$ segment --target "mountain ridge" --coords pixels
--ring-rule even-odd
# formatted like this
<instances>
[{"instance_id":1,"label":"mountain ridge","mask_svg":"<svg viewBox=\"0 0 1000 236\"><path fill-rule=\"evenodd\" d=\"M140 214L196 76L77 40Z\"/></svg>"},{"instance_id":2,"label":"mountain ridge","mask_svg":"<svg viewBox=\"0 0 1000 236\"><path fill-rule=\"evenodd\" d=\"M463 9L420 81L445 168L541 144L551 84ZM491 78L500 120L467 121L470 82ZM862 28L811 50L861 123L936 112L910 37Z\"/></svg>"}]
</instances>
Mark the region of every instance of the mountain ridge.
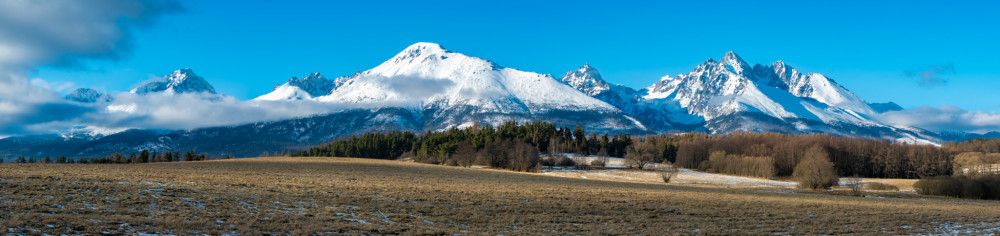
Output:
<instances>
[{"instance_id":1,"label":"mountain ridge","mask_svg":"<svg viewBox=\"0 0 1000 236\"><path fill-rule=\"evenodd\" d=\"M867 137L917 143L939 143L943 140L934 134L920 129L892 127L870 117L878 112L871 105L823 74L801 72L780 60L767 65L757 64L751 65L734 52L728 52L718 61L710 58L687 73L663 77L648 87L637 89L607 82L591 63L567 72L561 78L501 66L489 60L450 51L438 44L422 42L410 45L392 57L371 69L330 80L316 72L301 78L293 77L274 87L272 91L249 101L313 102L347 107L336 112L270 122L175 131L133 130L124 136L103 132L101 137L74 139L76 143L85 142L94 147L89 150L122 151L136 147L189 148L212 135L193 135L209 129L220 137L242 132L250 136L227 138L233 142L237 140L261 144L249 153L318 144L340 136L389 130L435 131L468 127L474 124L495 125L511 119L520 122L540 120L563 126L580 126L599 132L643 134L674 132L705 132L719 134L734 132L830 133L835 135ZM217 95L209 82L186 67L129 91L138 95L189 93ZM309 136L290 139L273 137L291 137L287 127L278 126L296 124L296 129L319 129L332 135L305 132ZM129 137L149 141L141 144L122 139ZM102 151L79 151L88 155L98 155ZM84 98L98 96L86 91ZM181 136L194 138L177 141Z\"/></svg>"}]
</instances>

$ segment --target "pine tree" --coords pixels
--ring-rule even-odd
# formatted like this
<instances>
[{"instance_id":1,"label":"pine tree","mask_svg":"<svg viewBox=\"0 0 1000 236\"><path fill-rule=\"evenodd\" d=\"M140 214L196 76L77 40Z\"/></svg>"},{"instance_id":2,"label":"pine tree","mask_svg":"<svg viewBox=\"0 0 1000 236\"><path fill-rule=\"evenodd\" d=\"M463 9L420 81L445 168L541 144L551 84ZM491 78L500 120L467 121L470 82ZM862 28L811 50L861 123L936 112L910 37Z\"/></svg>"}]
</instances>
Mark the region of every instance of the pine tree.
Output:
<instances>
[{"instance_id":1,"label":"pine tree","mask_svg":"<svg viewBox=\"0 0 1000 236\"><path fill-rule=\"evenodd\" d=\"M195 157L194 151L193 150L185 153L182 159L182 161L188 162L189 161L194 161Z\"/></svg>"},{"instance_id":2,"label":"pine tree","mask_svg":"<svg viewBox=\"0 0 1000 236\"><path fill-rule=\"evenodd\" d=\"M139 163L145 163L149 162L150 153L146 150L142 150L139 155L138 160Z\"/></svg>"}]
</instances>

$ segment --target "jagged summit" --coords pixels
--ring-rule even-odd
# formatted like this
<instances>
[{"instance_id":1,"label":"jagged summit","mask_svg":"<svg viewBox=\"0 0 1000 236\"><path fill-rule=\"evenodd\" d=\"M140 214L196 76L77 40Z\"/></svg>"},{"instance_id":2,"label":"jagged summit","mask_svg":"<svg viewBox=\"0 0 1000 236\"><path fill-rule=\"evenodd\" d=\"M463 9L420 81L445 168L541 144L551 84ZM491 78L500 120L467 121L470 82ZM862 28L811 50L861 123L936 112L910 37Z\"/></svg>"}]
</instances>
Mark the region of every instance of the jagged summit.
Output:
<instances>
[{"instance_id":1,"label":"jagged summit","mask_svg":"<svg viewBox=\"0 0 1000 236\"><path fill-rule=\"evenodd\" d=\"M299 79L293 77L285 84L298 87L309 93L311 96L316 97L326 95L335 88L335 84L333 80L330 80L326 78L318 72L310 74L303 78Z\"/></svg>"},{"instance_id":2,"label":"jagged summit","mask_svg":"<svg viewBox=\"0 0 1000 236\"><path fill-rule=\"evenodd\" d=\"M328 79L318 72L315 72L302 78L292 77L283 84L278 85L273 88L272 92L255 98L254 100L280 101L283 100L302 100L327 95L336 87L336 81Z\"/></svg>"},{"instance_id":3,"label":"jagged summit","mask_svg":"<svg viewBox=\"0 0 1000 236\"><path fill-rule=\"evenodd\" d=\"M452 53L436 43L424 42L419 42L409 46L395 56L390 61L398 60L400 61L408 59L417 58L421 58L430 56L435 55L440 55L448 53Z\"/></svg>"},{"instance_id":4,"label":"jagged summit","mask_svg":"<svg viewBox=\"0 0 1000 236\"><path fill-rule=\"evenodd\" d=\"M727 51L729 52L725 53L722 59L723 62L727 62L729 61L734 62L731 64L746 64L746 62L738 55L733 51Z\"/></svg>"},{"instance_id":5,"label":"jagged summit","mask_svg":"<svg viewBox=\"0 0 1000 236\"><path fill-rule=\"evenodd\" d=\"M568 72L562 77L561 81L582 92L591 96L597 95L603 91L607 90L611 87L607 82L603 80L598 70L592 67L588 64L585 64L576 70Z\"/></svg>"},{"instance_id":6,"label":"jagged summit","mask_svg":"<svg viewBox=\"0 0 1000 236\"><path fill-rule=\"evenodd\" d=\"M725 54L720 62L735 73L742 73L751 69L750 65L739 56L733 51L730 51Z\"/></svg>"},{"instance_id":7,"label":"jagged summit","mask_svg":"<svg viewBox=\"0 0 1000 236\"><path fill-rule=\"evenodd\" d=\"M803 74L780 61L767 66L758 64L752 67L734 52L728 52L720 62L709 60L695 68L692 72L674 77L665 77L649 88L647 99L671 99L677 101L690 112L704 117L708 120L736 113L745 112L762 113L772 117L783 119L789 118L814 120L824 122L832 121L853 123L866 125L874 122L862 116L872 112L865 102L821 74Z\"/></svg>"},{"instance_id":8,"label":"jagged summit","mask_svg":"<svg viewBox=\"0 0 1000 236\"><path fill-rule=\"evenodd\" d=\"M203 78L197 75L189 68L183 68L175 71L169 75L156 79L131 90L130 92L133 93L142 95L150 93L155 93L162 92L166 94L189 93L205 93L216 94L214 87Z\"/></svg>"},{"instance_id":9,"label":"jagged summit","mask_svg":"<svg viewBox=\"0 0 1000 236\"><path fill-rule=\"evenodd\" d=\"M93 89L87 88L79 88L68 93L65 97L65 99L78 102L84 103L111 102L112 98L101 92Z\"/></svg>"}]
</instances>

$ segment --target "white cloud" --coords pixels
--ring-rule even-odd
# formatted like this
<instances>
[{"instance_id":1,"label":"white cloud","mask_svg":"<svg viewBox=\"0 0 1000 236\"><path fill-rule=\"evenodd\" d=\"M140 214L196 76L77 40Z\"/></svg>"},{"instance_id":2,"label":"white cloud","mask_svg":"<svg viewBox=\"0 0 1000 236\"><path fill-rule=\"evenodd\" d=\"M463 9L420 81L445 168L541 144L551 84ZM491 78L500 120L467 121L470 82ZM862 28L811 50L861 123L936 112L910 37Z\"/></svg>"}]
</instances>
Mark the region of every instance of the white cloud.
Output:
<instances>
[{"instance_id":1,"label":"white cloud","mask_svg":"<svg viewBox=\"0 0 1000 236\"><path fill-rule=\"evenodd\" d=\"M964 110L955 106L945 105L938 107L930 107L926 106L899 111L893 111L879 114L877 118L887 123L900 126L917 127L936 132L945 131L957 131L977 133L983 133L1000 130L1000 114L993 112L974 111Z\"/></svg>"},{"instance_id":2,"label":"white cloud","mask_svg":"<svg viewBox=\"0 0 1000 236\"><path fill-rule=\"evenodd\" d=\"M177 2L166 0L98 0L76 1L38 0L24 1L14 0L12 1L0 1L0 53L0 65L30 70L40 64L63 66L78 66L81 60L99 58L118 58L130 51L133 46L131 31L151 25L164 15L184 11Z\"/></svg>"},{"instance_id":3,"label":"white cloud","mask_svg":"<svg viewBox=\"0 0 1000 236\"><path fill-rule=\"evenodd\" d=\"M315 102L310 100L300 101L239 101L232 97L212 94L196 94L186 93L171 95L160 93L153 93L145 95L138 95L130 93L118 93L111 104L93 105L103 109L95 109L94 112L83 114L77 122L91 126L114 129L127 128L182 129L190 129L215 126L235 125L263 121L279 120L335 112L347 107L339 104Z\"/></svg>"},{"instance_id":4,"label":"white cloud","mask_svg":"<svg viewBox=\"0 0 1000 236\"><path fill-rule=\"evenodd\" d=\"M74 67L80 66L81 61L91 59L117 59L128 53L132 47L131 34L133 30L151 25L163 15L183 11L178 3L168 0L101 0L79 1L35 0L0 1L0 136L50 131L94 109L93 107L67 102L56 92L67 89L73 84L55 82L50 84L41 79L28 79L27 75L38 66L45 65Z\"/></svg>"}]
</instances>

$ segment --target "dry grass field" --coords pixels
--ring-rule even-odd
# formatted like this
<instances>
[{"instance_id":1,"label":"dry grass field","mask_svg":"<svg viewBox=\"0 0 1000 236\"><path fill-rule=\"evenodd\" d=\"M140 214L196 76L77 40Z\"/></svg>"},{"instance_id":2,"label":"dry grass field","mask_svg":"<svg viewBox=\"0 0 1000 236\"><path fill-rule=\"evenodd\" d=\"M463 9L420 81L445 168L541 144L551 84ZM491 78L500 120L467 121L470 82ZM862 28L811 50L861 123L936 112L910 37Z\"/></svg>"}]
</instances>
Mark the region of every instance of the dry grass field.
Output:
<instances>
[{"instance_id":1,"label":"dry grass field","mask_svg":"<svg viewBox=\"0 0 1000 236\"><path fill-rule=\"evenodd\" d=\"M564 234L637 234L909 234L1000 233L1000 202L953 199L894 193L869 197L772 188L726 188L568 178L543 174L442 166L378 160L339 158L253 158L202 162L117 165L38 164L0 164L0 232L19 234L128 234L145 233L168 234L259 234L263 233L294 234L501 234L509 235Z\"/></svg>"}]
</instances>

